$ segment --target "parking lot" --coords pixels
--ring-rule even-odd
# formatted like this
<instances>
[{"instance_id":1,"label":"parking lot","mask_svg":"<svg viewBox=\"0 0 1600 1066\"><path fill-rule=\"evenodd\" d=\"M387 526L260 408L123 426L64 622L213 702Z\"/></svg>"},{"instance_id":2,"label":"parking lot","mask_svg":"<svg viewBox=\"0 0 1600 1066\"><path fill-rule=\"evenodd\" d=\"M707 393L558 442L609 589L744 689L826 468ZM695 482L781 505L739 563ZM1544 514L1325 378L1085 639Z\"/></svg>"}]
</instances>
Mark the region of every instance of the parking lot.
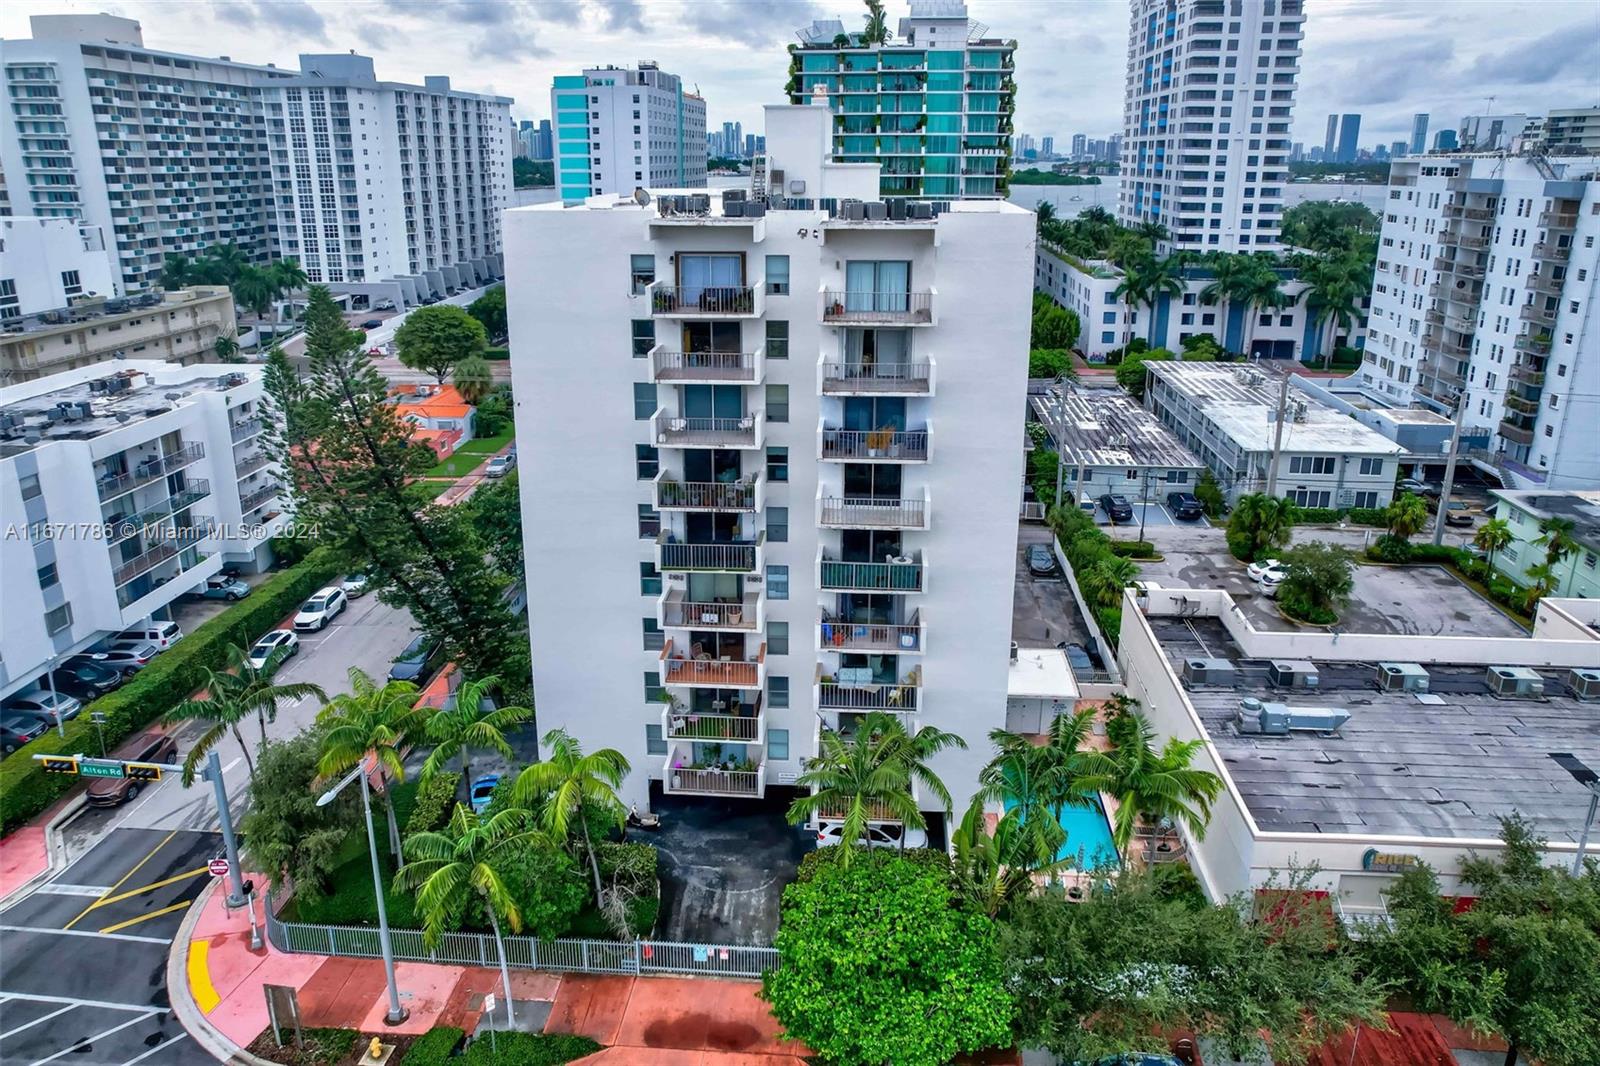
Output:
<instances>
[{"instance_id":1,"label":"parking lot","mask_svg":"<svg viewBox=\"0 0 1600 1066\"><path fill-rule=\"evenodd\" d=\"M1176 518L1162 501L1152 498L1147 504L1136 500L1129 500L1133 513L1132 519L1114 523L1104 509L1097 505L1092 516L1097 526L1108 527L1107 531L1118 539L1135 539L1141 527L1148 529L1164 527L1191 528L1210 528L1210 523L1204 516L1193 520L1181 520Z\"/></svg>"},{"instance_id":2,"label":"parking lot","mask_svg":"<svg viewBox=\"0 0 1600 1066\"><path fill-rule=\"evenodd\" d=\"M1033 544L1052 545L1052 535L1047 526L1036 524L1022 524L1019 528L1019 546L1017 552L1013 606L1013 627L1011 639L1025 647L1052 647L1061 642L1086 644L1089 632L1081 619L1069 588L1059 571L1048 576L1035 576L1028 567L1026 557L1028 547Z\"/></svg>"}]
</instances>

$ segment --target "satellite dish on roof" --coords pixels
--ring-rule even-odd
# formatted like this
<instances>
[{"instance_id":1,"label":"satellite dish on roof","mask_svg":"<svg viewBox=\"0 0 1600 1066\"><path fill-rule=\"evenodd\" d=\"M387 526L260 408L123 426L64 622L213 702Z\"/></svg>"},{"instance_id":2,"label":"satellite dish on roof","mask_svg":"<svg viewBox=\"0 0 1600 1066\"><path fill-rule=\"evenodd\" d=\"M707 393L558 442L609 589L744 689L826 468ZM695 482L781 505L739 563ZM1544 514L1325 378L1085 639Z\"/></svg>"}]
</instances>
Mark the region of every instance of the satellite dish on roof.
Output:
<instances>
[{"instance_id":1,"label":"satellite dish on roof","mask_svg":"<svg viewBox=\"0 0 1600 1066\"><path fill-rule=\"evenodd\" d=\"M632 197L635 203L641 206L647 206L651 201L650 195L643 187L636 187Z\"/></svg>"}]
</instances>

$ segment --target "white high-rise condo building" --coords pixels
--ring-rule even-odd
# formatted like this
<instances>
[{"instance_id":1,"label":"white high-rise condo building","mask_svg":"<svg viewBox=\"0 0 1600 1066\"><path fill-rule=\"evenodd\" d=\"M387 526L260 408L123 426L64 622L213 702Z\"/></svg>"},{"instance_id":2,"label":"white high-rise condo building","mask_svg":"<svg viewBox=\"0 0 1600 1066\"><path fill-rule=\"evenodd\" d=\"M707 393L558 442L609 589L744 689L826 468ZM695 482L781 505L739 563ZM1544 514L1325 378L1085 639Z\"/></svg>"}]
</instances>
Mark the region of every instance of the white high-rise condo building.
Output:
<instances>
[{"instance_id":1,"label":"white high-rise condo building","mask_svg":"<svg viewBox=\"0 0 1600 1066\"><path fill-rule=\"evenodd\" d=\"M1372 396L1398 405L1418 402L1450 415L1464 402L1463 439L1473 460L1497 472L1507 488L1585 488L1600 484L1600 452L1594 430L1600 423L1600 329L1595 312L1600 287L1600 156L1506 156L1498 154L1442 155L1399 161L1392 166L1374 284L1361 382Z\"/></svg>"},{"instance_id":2,"label":"white high-rise condo building","mask_svg":"<svg viewBox=\"0 0 1600 1066\"><path fill-rule=\"evenodd\" d=\"M1236 251L1277 250L1290 145L1289 132L1296 93L1304 20L1301 0L1131 0L1118 216L1124 224L1159 223L1168 229L1172 249Z\"/></svg>"},{"instance_id":3,"label":"white high-rise condo building","mask_svg":"<svg viewBox=\"0 0 1600 1066\"><path fill-rule=\"evenodd\" d=\"M426 294L474 286L501 274L499 217L510 202L514 140L510 116L511 99L452 90L448 77L427 76L421 86L377 81L371 58L353 55L300 55L301 76L274 82L264 94L275 187L279 254L298 258L310 281L337 290L413 303Z\"/></svg>"},{"instance_id":4,"label":"white high-rise condo building","mask_svg":"<svg viewBox=\"0 0 1600 1066\"><path fill-rule=\"evenodd\" d=\"M7 518L0 544L0 571L5 574L5 610L0 612L0 698L26 687L61 658L150 617L166 617L171 602L202 587L228 563L254 571L271 562L267 541L286 522L275 465L263 450L262 368L216 364L187 366L151 361L129 361L110 366L83 367L0 389L0 510Z\"/></svg>"},{"instance_id":5,"label":"white high-rise condo building","mask_svg":"<svg viewBox=\"0 0 1600 1066\"><path fill-rule=\"evenodd\" d=\"M652 795L786 796L825 729L849 730L874 709L963 735L972 749L942 753L933 765L959 803L973 793L989 730L1005 722L1026 368L1031 214L1002 201L881 202L878 167L830 162L832 113L826 106L767 107L767 165L792 195L770 205L732 190L718 194L655 190L650 199L608 196L508 211L508 300L513 338L540 338L514 366L535 687L543 728L564 727L590 747L615 746L633 763L624 798L644 804Z\"/></svg>"},{"instance_id":6,"label":"white high-rise condo building","mask_svg":"<svg viewBox=\"0 0 1600 1066\"><path fill-rule=\"evenodd\" d=\"M444 78L426 78L423 87L377 82L369 59L354 55L301 57L305 72L147 49L138 21L106 15L32 16L32 38L0 41L6 98L0 154L13 213L75 219L101 227L113 252L121 286L128 293L157 288L167 255L200 256L215 244L234 244L253 262L285 255L302 256L309 276L339 291L383 295L410 300L498 272L499 216L510 196L512 144L508 99L452 91Z\"/></svg>"},{"instance_id":7,"label":"white high-rise condo building","mask_svg":"<svg viewBox=\"0 0 1600 1066\"><path fill-rule=\"evenodd\" d=\"M604 67L585 69L582 74L557 76L550 95L554 122L556 182L563 200L570 201L601 194L626 194L640 187L704 187L706 183L706 108L704 98L685 89L681 77L662 71L656 63L642 62L636 68ZM723 148L731 155L740 151L735 134Z\"/></svg>"}]
</instances>

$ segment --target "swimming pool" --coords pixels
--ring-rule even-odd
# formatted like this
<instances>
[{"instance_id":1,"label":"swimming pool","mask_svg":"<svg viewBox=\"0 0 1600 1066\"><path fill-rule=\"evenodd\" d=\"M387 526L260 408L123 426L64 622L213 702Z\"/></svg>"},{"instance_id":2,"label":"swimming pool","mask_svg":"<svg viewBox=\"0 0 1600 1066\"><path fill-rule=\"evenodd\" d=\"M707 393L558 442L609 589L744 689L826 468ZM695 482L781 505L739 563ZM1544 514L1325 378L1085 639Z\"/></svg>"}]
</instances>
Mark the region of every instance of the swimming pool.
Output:
<instances>
[{"instance_id":1,"label":"swimming pool","mask_svg":"<svg viewBox=\"0 0 1600 1066\"><path fill-rule=\"evenodd\" d=\"M1108 820L1099 797L1095 794L1089 807L1066 806L1061 809L1058 822L1066 832L1066 839L1057 855L1058 860L1072 860L1072 868L1091 871L1116 869L1119 863ZM1004 806L1008 811L1016 805L1008 800Z\"/></svg>"}]
</instances>

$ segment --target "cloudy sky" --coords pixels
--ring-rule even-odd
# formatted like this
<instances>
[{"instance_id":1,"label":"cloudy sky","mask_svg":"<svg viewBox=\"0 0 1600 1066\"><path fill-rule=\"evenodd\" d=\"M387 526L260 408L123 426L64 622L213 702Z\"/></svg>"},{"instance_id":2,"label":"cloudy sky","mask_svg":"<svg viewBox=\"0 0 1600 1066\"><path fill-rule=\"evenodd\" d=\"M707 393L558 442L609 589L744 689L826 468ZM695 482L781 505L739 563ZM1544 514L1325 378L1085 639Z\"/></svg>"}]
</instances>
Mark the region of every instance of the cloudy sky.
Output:
<instances>
[{"instance_id":1,"label":"cloudy sky","mask_svg":"<svg viewBox=\"0 0 1600 1066\"><path fill-rule=\"evenodd\" d=\"M13 0L0 6L0 37L25 37L29 14L107 11L141 20L146 44L159 49L290 65L300 51L356 51L375 56L379 78L419 82L423 74L448 73L457 87L514 96L516 117L547 118L550 78L588 65L654 59L703 92L712 124L736 120L759 129L761 105L779 100L794 29L819 16L838 15L854 26L863 8L852 0L357 0ZM1407 137L1413 112L1431 112L1435 130L1491 106L1498 113L1600 104L1600 2L1592 0L1311 0L1293 139L1319 144L1330 111L1360 111L1363 147ZM969 11L996 35L1017 38L1018 129L1063 140L1077 131L1103 137L1119 127L1128 8L1124 0L969 0ZM906 0L888 0L892 28L907 9Z\"/></svg>"}]
</instances>

